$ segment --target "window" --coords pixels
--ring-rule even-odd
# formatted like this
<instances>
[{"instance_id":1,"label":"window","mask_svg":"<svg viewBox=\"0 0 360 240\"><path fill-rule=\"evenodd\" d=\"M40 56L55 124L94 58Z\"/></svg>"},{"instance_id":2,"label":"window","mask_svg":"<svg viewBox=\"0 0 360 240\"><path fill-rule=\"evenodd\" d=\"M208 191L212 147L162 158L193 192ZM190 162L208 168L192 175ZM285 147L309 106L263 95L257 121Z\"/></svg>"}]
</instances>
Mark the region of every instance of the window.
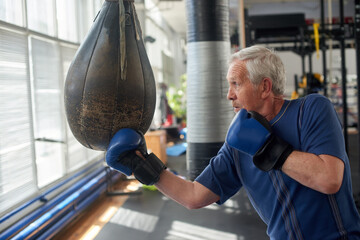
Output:
<instances>
[{"instance_id":1,"label":"window","mask_svg":"<svg viewBox=\"0 0 360 240\"><path fill-rule=\"evenodd\" d=\"M28 28L35 31L51 36L55 36L55 10L54 1L52 0L27 0L27 8L28 24Z\"/></svg>"},{"instance_id":2,"label":"window","mask_svg":"<svg viewBox=\"0 0 360 240\"><path fill-rule=\"evenodd\" d=\"M76 7L76 1L72 0L60 0L62 1L57 1L56 7L57 13L58 33L58 37L62 39L74 42L78 42L78 35L77 24L73 24L77 22Z\"/></svg>"},{"instance_id":3,"label":"window","mask_svg":"<svg viewBox=\"0 0 360 240\"><path fill-rule=\"evenodd\" d=\"M5 30L0 28L0 113L0 208L0 212L4 211L21 201L32 194L36 191L36 181L34 173L34 159L32 129L32 121L30 111L30 96L27 45L27 38L24 34Z\"/></svg>"},{"instance_id":4,"label":"window","mask_svg":"<svg viewBox=\"0 0 360 240\"><path fill-rule=\"evenodd\" d=\"M56 42L31 37L31 53L33 76L33 99L34 104L33 108L34 116L34 134L36 142L35 147L38 183L39 187L45 186L53 181L58 179L64 175L64 140L64 122L62 116L62 100L61 96L62 86L60 80L60 56L58 46Z\"/></svg>"},{"instance_id":5,"label":"window","mask_svg":"<svg viewBox=\"0 0 360 240\"><path fill-rule=\"evenodd\" d=\"M21 0L0 0L0 20L21 26L24 26L23 9L23 1Z\"/></svg>"},{"instance_id":6,"label":"window","mask_svg":"<svg viewBox=\"0 0 360 240\"><path fill-rule=\"evenodd\" d=\"M79 23L81 27L80 29L81 33L80 37L82 41L84 37L85 37L88 31L91 27L96 16L100 10L104 0L96 0L92 1L84 0L80 0L80 5L83 10L85 11L81 11L79 17Z\"/></svg>"},{"instance_id":7,"label":"window","mask_svg":"<svg viewBox=\"0 0 360 240\"><path fill-rule=\"evenodd\" d=\"M56 181L67 176L87 164L104 156L103 152L90 150L78 143L67 126L64 110L64 94L63 89L67 71L78 47L78 42L88 30L78 20L79 16L89 16L91 24L99 8L95 12L95 6L99 5L99 0L87 1L90 7L80 8L82 0L0 0L0 20L9 24L0 24L0 217L17 205L49 186ZM27 13L24 14L23 2L27 2ZM27 15L28 25L23 17Z\"/></svg>"}]
</instances>

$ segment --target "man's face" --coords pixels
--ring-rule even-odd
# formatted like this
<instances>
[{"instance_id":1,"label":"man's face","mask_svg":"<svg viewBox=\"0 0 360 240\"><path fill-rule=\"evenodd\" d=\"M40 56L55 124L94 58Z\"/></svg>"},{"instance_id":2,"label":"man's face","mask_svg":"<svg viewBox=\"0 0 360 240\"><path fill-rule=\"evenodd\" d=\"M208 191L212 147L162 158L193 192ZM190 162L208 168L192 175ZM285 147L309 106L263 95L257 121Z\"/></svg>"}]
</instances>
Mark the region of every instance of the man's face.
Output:
<instances>
[{"instance_id":1,"label":"man's face","mask_svg":"<svg viewBox=\"0 0 360 240\"><path fill-rule=\"evenodd\" d=\"M248 73L246 67L245 62L237 60L230 65L227 75L227 79L229 86L228 94L227 95L227 99L231 101L235 112L237 112L244 108L248 111L257 111L261 106L260 96L260 92L258 91L258 87L253 85L248 78Z\"/></svg>"}]
</instances>

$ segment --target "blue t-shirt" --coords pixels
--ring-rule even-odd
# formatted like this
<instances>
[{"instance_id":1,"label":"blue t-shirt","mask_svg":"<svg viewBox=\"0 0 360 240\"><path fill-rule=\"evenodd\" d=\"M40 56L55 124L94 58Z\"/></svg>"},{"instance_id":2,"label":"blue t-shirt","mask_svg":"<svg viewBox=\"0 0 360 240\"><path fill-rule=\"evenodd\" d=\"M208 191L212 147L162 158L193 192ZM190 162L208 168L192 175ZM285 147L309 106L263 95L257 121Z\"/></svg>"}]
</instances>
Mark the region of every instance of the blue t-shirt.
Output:
<instances>
[{"instance_id":1,"label":"blue t-shirt","mask_svg":"<svg viewBox=\"0 0 360 240\"><path fill-rule=\"evenodd\" d=\"M255 167L250 156L230 147L225 143L217 155L211 159L210 163L202 173L195 180L220 196L219 204L223 203L237 192L240 188L244 187L252 204L264 222L268 225L267 232L271 239L360 239L360 218L353 200L349 161L345 148L341 125L331 102L326 98L317 94L311 94L304 98L290 101L285 100L281 110L275 118L270 121L273 131L280 137L289 143L297 150L318 155L323 154L332 155L344 161L345 166L342 186L336 194L326 195L302 185L279 170L272 170L268 172L264 172Z\"/></svg>"}]
</instances>

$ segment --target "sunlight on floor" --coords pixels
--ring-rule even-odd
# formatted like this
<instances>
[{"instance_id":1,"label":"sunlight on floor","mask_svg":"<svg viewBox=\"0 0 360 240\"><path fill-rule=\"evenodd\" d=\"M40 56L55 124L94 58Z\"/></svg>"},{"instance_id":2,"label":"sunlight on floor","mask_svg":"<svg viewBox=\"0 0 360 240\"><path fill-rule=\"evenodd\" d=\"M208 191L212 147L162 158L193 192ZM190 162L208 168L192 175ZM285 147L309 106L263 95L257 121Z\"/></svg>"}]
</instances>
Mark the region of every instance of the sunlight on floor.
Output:
<instances>
[{"instance_id":1,"label":"sunlight on floor","mask_svg":"<svg viewBox=\"0 0 360 240\"><path fill-rule=\"evenodd\" d=\"M116 212L117 212L118 208L113 206L111 207L110 207L103 213L99 219L102 222L107 223Z\"/></svg>"},{"instance_id":2,"label":"sunlight on floor","mask_svg":"<svg viewBox=\"0 0 360 240\"><path fill-rule=\"evenodd\" d=\"M214 203L215 204L211 204L205 207L204 208L204 209L215 210L219 210L220 208L220 206Z\"/></svg>"},{"instance_id":3,"label":"sunlight on floor","mask_svg":"<svg viewBox=\"0 0 360 240\"><path fill-rule=\"evenodd\" d=\"M97 225L92 225L94 226L91 226L87 232L79 239L82 240L91 240L95 238L100 231L101 229L101 227Z\"/></svg>"},{"instance_id":4,"label":"sunlight on floor","mask_svg":"<svg viewBox=\"0 0 360 240\"><path fill-rule=\"evenodd\" d=\"M219 231L187 223L178 221L174 221L171 228L168 232L168 236L164 239L169 240L181 239L184 240L217 240L221 239L232 240L238 240L243 238L239 237L235 234L227 232Z\"/></svg>"},{"instance_id":5,"label":"sunlight on floor","mask_svg":"<svg viewBox=\"0 0 360 240\"><path fill-rule=\"evenodd\" d=\"M152 215L146 214L128 209L120 208L110 221L112 223L124 226L138 230L148 232L153 232L156 225L158 221L159 217Z\"/></svg>"}]
</instances>

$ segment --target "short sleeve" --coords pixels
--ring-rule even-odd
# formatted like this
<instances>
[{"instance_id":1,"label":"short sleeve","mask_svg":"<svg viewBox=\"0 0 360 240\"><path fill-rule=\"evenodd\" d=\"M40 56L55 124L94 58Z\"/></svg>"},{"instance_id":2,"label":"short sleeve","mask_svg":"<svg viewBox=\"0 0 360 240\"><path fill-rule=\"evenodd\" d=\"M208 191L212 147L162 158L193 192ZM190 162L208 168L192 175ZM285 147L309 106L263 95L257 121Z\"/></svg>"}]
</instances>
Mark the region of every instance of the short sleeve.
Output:
<instances>
[{"instance_id":1,"label":"short sleeve","mask_svg":"<svg viewBox=\"0 0 360 240\"><path fill-rule=\"evenodd\" d=\"M195 180L216 194L220 196L220 200L216 203L222 204L237 192L238 192L242 185L237 173L234 163L232 155L232 151L225 143L216 156L211 159L209 164L199 176Z\"/></svg>"},{"instance_id":2,"label":"short sleeve","mask_svg":"<svg viewBox=\"0 0 360 240\"><path fill-rule=\"evenodd\" d=\"M336 113L332 103L326 98L317 94L308 95L305 100L300 118L301 150L306 152L313 153L317 155L326 154L337 157L345 161L346 158L345 153L345 148L344 137L343 137L341 124Z\"/></svg>"}]
</instances>

